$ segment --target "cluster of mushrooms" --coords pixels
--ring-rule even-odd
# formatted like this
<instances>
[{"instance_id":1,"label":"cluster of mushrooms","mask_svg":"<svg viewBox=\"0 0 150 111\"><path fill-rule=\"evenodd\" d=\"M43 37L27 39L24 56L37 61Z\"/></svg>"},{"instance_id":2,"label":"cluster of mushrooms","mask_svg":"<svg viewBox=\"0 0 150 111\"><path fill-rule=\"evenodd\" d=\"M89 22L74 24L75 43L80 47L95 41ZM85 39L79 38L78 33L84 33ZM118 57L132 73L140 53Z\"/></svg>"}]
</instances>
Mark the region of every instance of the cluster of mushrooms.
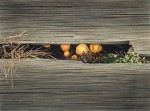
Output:
<instances>
[{"instance_id":1,"label":"cluster of mushrooms","mask_svg":"<svg viewBox=\"0 0 150 111\"><path fill-rule=\"evenodd\" d=\"M66 57L66 58L71 56L72 61L73 60L77 60L79 56L80 58L84 53L84 55L90 52L93 53L97 53L101 51L102 51L103 48L102 45L96 44L90 44L89 48L86 44L81 44L77 45L76 50L76 54L72 55L70 55L69 48L70 50L71 46L70 44L61 44L60 47L61 49L64 53L64 57Z\"/></svg>"},{"instance_id":2,"label":"cluster of mushrooms","mask_svg":"<svg viewBox=\"0 0 150 111\"><path fill-rule=\"evenodd\" d=\"M82 60L82 58L83 56L88 58L93 60L93 57L96 57L94 56L100 54L99 51L100 53L103 49L103 46L99 44L88 44L90 45L84 44L78 44L75 49L75 53L73 54L72 55L70 48L71 50L71 44L60 44L60 49L62 52L64 57L68 59L75 60ZM46 48L50 48L52 46L48 44L47 44L43 46Z\"/></svg>"},{"instance_id":3,"label":"cluster of mushrooms","mask_svg":"<svg viewBox=\"0 0 150 111\"><path fill-rule=\"evenodd\" d=\"M60 44L60 49L62 50L63 54L63 55L65 58L69 58L73 60L81 60L78 58L80 58L84 55L88 54L89 53L93 54L97 54L103 50L103 49L102 45L98 44L89 44L89 46L86 44L78 44L75 49L75 54L71 54L70 52L71 46L70 44ZM44 45L45 48L49 48L51 46L49 45Z\"/></svg>"}]
</instances>

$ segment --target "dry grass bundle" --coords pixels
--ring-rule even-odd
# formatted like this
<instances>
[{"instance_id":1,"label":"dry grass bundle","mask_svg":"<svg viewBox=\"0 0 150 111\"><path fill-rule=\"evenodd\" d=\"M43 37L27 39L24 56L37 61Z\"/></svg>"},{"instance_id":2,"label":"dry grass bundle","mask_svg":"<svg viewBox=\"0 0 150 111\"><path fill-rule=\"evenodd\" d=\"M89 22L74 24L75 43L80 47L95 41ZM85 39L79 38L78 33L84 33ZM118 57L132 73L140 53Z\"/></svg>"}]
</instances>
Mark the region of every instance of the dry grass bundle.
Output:
<instances>
[{"instance_id":1,"label":"dry grass bundle","mask_svg":"<svg viewBox=\"0 0 150 111\"><path fill-rule=\"evenodd\" d=\"M7 83L9 79L11 81L11 85L13 89L13 79L15 75L16 77L16 73L17 69L16 64L19 60L20 63L23 59L32 58L34 58L50 56L51 58L55 58L54 57L50 55L50 53L42 51L38 49L34 50L33 49L25 50L30 46L28 45L23 45L18 42L21 40L22 40L22 36L24 36L29 35L24 32L23 33L8 37L4 40L4 44L2 46L0 50L1 50L2 55L2 59L3 63L2 70L5 76L3 76L5 77L1 79L4 80L5 78ZM5 59L10 58L7 60ZM9 52L8 50L9 48Z\"/></svg>"}]
</instances>

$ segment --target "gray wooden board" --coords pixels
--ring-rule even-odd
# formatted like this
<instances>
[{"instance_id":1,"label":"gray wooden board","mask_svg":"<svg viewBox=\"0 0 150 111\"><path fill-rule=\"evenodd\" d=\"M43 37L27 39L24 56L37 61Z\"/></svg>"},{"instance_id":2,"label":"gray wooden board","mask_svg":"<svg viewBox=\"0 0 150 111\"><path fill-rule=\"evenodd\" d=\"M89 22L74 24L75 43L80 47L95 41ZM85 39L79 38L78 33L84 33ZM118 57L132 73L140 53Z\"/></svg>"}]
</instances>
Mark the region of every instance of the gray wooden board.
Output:
<instances>
[{"instance_id":1,"label":"gray wooden board","mask_svg":"<svg viewBox=\"0 0 150 111\"><path fill-rule=\"evenodd\" d=\"M0 43L6 36L14 35L26 31L31 34L29 36L24 38L21 42L26 43L79 43L83 42L88 43L96 42L101 43L99 42L128 41L132 41L135 45L135 51L142 53L150 53L150 25L149 27L150 21L150 0L12 0L8 1L4 0L0 0Z\"/></svg>"},{"instance_id":2,"label":"gray wooden board","mask_svg":"<svg viewBox=\"0 0 150 111\"><path fill-rule=\"evenodd\" d=\"M17 68L17 74L21 77L14 77L14 87L12 90L9 82L8 84L4 81L0 81L0 111L149 111L150 109L150 64L84 64L78 61L60 60L32 59L28 59L16 64ZM1 78L4 76L0 69ZM2 61L0 61L0 66L3 66Z\"/></svg>"}]
</instances>

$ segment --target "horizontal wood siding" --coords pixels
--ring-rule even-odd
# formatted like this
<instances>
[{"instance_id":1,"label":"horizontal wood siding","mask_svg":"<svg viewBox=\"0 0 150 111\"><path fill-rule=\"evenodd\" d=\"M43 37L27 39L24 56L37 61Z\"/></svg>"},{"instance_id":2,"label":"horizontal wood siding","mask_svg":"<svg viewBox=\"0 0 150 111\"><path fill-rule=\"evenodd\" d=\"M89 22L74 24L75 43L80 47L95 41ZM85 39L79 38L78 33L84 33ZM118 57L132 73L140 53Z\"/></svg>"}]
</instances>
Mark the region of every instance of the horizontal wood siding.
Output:
<instances>
[{"instance_id":1,"label":"horizontal wood siding","mask_svg":"<svg viewBox=\"0 0 150 111\"><path fill-rule=\"evenodd\" d=\"M140 53L142 56L142 54L146 56L150 56L150 39L138 39L136 40L132 40L130 41L133 46L133 48L134 48L136 52Z\"/></svg>"},{"instance_id":2,"label":"horizontal wood siding","mask_svg":"<svg viewBox=\"0 0 150 111\"><path fill-rule=\"evenodd\" d=\"M20 77L14 77L14 87L12 90L9 82L8 84L4 81L0 81L0 110L3 111L150 111L150 87L150 64L97 64L84 64L80 62L69 61L57 60L51 60L33 59L31 60L25 60L20 63L16 64L18 68L17 73ZM0 70L1 77L4 76ZM0 66L2 66L2 61L0 61Z\"/></svg>"},{"instance_id":3,"label":"horizontal wood siding","mask_svg":"<svg viewBox=\"0 0 150 111\"><path fill-rule=\"evenodd\" d=\"M150 46L149 38L150 40L150 25L149 27L150 19L149 11L150 9L150 0L10 0L12 1L1 0L0 3L0 43L5 37L26 31L31 34L27 38L26 36L22 42L31 43L70 43L97 42L97 43L113 41L132 41L133 39L133 44L135 44L135 51L142 53L149 53ZM142 45L145 44L145 46Z\"/></svg>"}]
</instances>

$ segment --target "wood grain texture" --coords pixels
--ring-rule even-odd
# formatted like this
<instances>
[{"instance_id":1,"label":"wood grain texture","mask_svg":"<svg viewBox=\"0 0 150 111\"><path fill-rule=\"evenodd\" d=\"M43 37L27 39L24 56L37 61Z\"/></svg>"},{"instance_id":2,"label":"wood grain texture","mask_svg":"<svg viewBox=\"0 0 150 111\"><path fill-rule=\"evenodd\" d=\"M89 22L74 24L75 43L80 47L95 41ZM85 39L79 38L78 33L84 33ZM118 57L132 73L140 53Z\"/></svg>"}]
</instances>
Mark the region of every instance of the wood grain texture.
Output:
<instances>
[{"instance_id":1,"label":"wood grain texture","mask_svg":"<svg viewBox=\"0 0 150 111\"><path fill-rule=\"evenodd\" d=\"M14 81L14 89L11 89L10 83L8 84L4 81L0 81L0 111L62 111L149 111L150 109L150 64L88 64L84 64L80 62L57 60L33 59L31 60L25 60L19 64L20 63L16 64L18 68L17 73L20 77L16 77ZM0 70L1 78L3 73ZM2 61L0 61L0 66L2 66Z\"/></svg>"},{"instance_id":2,"label":"wood grain texture","mask_svg":"<svg viewBox=\"0 0 150 111\"><path fill-rule=\"evenodd\" d=\"M133 49L134 48L136 52L140 53L141 55L150 56L150 39L138 39L136 40L132 40L129 42L133 45Z\"/></svg>"},{"instance_id":3,"label":"wood grain texture","mask_svg":"<svg viewBox=\"0 0 150 111\"><path fill-rule=\"evenodd\" d=\"M14 89L11 89L10 83L8 84L4 81L0 81L0 111L150 111L150 64L141 64L143 65L133 64L84 64L80 62L67 61L38 59L24 60L21 64L17 64L18 69L16 73L22 77L16 77L14 81ZM148 0L10 0L9 2L6 0L0 0L0 44L5 37L26 31L31 33L28 37L24 37L22 43L78 43L99 43L119 41L130 41L136 51L144 54L150 53L150 25L149 27L150 19L150 1ZM0 69L1 78L3 77L2 72ZM2 62L0 59L0 66L2 66Z\"/></svg>"},{"instance_id":4,"label":"wood grain texture","mask_svg":"<svg viewBox=\"0 0 150 111\"><path fill-rule=\"evenodd\" d=\"M21 32L26 31L30 33L29 37L25 37L23 42L26 43L84 43L82 42L89 43L95 43L119 41L132 41L135 46L135 51L142 53L149 53L150 46L150 42L146 40L150 40L150 8L150 0L14 0L8 1L4 0L0 0L0 43L6 37L10 35L14 35Z\"/></svg>"}]
</instances>

